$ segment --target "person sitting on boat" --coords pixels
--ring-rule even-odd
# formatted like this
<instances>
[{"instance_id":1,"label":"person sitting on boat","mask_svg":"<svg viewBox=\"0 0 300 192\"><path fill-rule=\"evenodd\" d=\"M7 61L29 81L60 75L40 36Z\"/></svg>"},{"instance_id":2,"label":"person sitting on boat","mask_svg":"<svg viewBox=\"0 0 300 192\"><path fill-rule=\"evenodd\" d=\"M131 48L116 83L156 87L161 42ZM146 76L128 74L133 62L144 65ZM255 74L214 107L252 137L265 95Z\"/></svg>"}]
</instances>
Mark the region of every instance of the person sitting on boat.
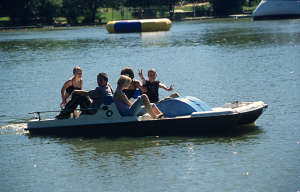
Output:
<instances>
[{"instance_id":1,"label":"person sitting on boat","mask_svg":"<svg viewBox=\"0 0 300 192\"><path fill-rule=\"evenodd\" d=\"M97 76L97 81L98 85L95 89L90 91L84 90L74 90L72 94L72 99L66 104L65 108L61 111L59 115L56 116L57 119L68 119L70 116L71 112L73 112L77 107L79 105L82 112L82 114L95 114L100 106L100 105L104 103L107 104L111 104L112 100L113 91L109 83L108 82L108 77L106 73L99 73Z\"/></svg>"},{"instance_id":2,"label":"person sitting on boat","mask_svg":"<svg viewBox=\"0 0 300 192\"><path fill-rule=\"evenodd\" d=\"M128 89L123 90L126 95L128 99L135 98L133 99L137 98L137 96L141 95L141 93L146 91L146 90L142 85L140 81L136 79L134 79L134 73L132 68L126 67L121 70L121 74L119 75L125 75L131 78L132 80L132 81Z\"/></svg>"},{"instance_id":3,"label":"person sitting on boat","mask_svg":"<svg viewBox=\"0 0 300 192\"><path fill-rule=\"evenodd\" d=\"M155 69L152 69L148 70L148 76L149 80L146 80L143 75L142 70L139 70L139 76L142 80L143 82L143 86L146 89L145 94L148 96L151 103L155 103L159 102L159 88L162 88L167 91L171 91L174 90L174 85L172 84L169 88L165 85L159 81L156 80L157 74L156 70ZM173 93L163 100L165 100L171 98L175 98L179 97L179 94L177 93Z\"/></svg>"},{"instance_id":4,"label":"person sitting on boat","mask_svg":"<svg viewBox=\"0 0 300 192\"><path fill-rule=\"evenodd\" d=\"M66 81L61 89L61 95L62 99L61 108L62 108L66 105L68 100L70 100L70 97L71 95L74 90L81 90L82 88L82 70L79 66L75 66L73 70L73 77L70 78Z\"/></svg>"},{"instance_id":5,"label":"person sitting on boat","mask_svg":"<svg viewBox=\"0 0 300 192\"><path fill-rule=\"evenodd\" d=\"M163 113L159 110L155 104L151 104L147 95L145 94L140 95L135 102L131 102L128 98L124 92L124 90L128 89L132 82L131 78L125 75L121 75L117 82L117 88L114 94L114 101L119 111L122 116L132 116L137 115L140 111L143 104L148 112L152 118L156 119L161 118L163 117Z\"/></svg>"}]
</instances>

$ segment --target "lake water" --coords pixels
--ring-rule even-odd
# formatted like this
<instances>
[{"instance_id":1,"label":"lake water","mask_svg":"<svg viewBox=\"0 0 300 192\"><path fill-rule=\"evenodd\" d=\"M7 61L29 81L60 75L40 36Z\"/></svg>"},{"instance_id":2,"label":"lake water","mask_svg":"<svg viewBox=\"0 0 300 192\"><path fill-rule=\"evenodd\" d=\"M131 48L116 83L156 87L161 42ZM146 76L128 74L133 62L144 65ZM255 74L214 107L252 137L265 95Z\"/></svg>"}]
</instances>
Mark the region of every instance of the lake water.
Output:
<instances>
[{"instance_id":1,"label":"lake water","mask_svg":"<svg viewBox=\"0 0 300 192\"><path fill-rule=\"evenodd\" d=\"M300 28L300 20L265 21L255 22L248 20L216 20L212 21L179 22L174 24L169 32L144 33L140 34L108 34L104 27L87 27L41 30L42 29L0 31L0 80L1 84L0 101L0 191L125 191L170 191L207 191L256 192L260 191L293 192L300 191ZM34 137L25 132L26 122L33 117L27 113L33 111L58 110L60 101L60 87L72 74L72 69L76 64L83 68L84 89L92 89L96 87L96 75L100 72L108 72L110 84L115 87L121 68L131 66L136 72L140 67L145 72L150 68L157 68L159 80L168 86L173 83L176 91L183 95L197 96L213 107L232 101L254 101L261 100L268 104L269 108L256 122L255 126L248 127L246 131L226 135L187 137L93 138ZM168 91L160 90L161 98L168 95Z\"/></svg>"}]
</instances>

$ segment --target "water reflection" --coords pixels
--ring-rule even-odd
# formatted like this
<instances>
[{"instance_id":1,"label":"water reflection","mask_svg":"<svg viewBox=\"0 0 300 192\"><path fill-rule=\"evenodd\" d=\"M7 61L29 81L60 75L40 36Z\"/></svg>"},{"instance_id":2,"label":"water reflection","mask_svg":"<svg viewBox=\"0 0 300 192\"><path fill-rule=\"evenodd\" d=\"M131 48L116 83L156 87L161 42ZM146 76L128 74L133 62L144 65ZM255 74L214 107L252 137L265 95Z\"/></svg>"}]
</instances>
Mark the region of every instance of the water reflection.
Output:
<instances>
[{"instance_id":1,"label":"water reflection","mask_svg":"<svg viewBox=\"0 0 300 192\"><path fill-rule=\"evenodd\" d=\"M92 175L99 176L109 182L113 178L123 181L121 178L133 177L146 174L153 176L164 173L164 168L168 168L168 172L173 169L178 171L178 168L174 167L174 162L180 162L181 168L181 173L182 177L193 178L193 174L199 174L198 170L203 171L199 165L199 162L211 164L208 160L212 154L210 153L211 148L232 158L238 154L239 150L239 146L245 145L247 146L256 145L260 142L262 130L258 127L252 126L241 131L219 136L177 137L150 137L132 138L128 137L114 138L81 138L59 137L37 136L25 135L31 140L30 143L41 144L47 143L52 144L48 148L61 151L59 159L69 159L72 169L78 171L84 169L85 171L90 170ZM221 164L217 160L213 160L212 164Z\"/></svg>"},{"instance_id":2,"label":"water reflection","mask_svg":"<svg viewBox=\"0 0 300 192\"><path fill-rule=\"evenodd\" d=\"M171 36L171 32L150 32L146 33L141 33L141 40L142 38L143 47L153 46L164 47L168 46L168 44L170 40Z\"/></svg>"},{"instance_id":3,"label":"water reflection","mask_svg":"<svg viewBox=\"0 0 300 192\"><path fill-rule=\"evenodd\" d=\"M254 47L258 46L259 47L273 45L274 43L278 46L282 46L290 44L296 44L300 43L300 33L295 34L291 35L290 33L284 33L262 32L258 29L253 31L251 30L244 31L240 29L232 30L228 30L226 31L222 29L216 29L216 30L204 34L202 39L204 44L212 46L218 45L223 47L227 46L231 46L237 48L241 48L245 47L245 48L254 46Z\"/></svg>"},{"instance_id":4,"label":"water reflection","mask_svg":"<svg viewBox=\"0 0 300 192\"><path fill-rule=\"evenodd\" d=\"M138 155L145 155L150 149L155 155L160 155L160 151L159 148L164 147L176 145L176 146L181 145L188 146L188 150L193 151L189 146L198 145L203 145L219 143L247 142L258 139L263 131L260 127L253 125L245 125L237 128L229 132L211 134L202 136L186 137L187 136L181 137L142 137L138 138L132 137L102 137L100 138L96 137L92 138L86 137L73 137L39 136L33 136L28 134L29 139L40 138L48 138L53 139L57 138L61 143L66 144L74 151L76 155L81 156L86 156L86 152L95 157L100 156L115 154L119 156L125 157L129 159Z\"/></svg>"},{"instance_id":5,"label":"water reflection","mask_svg":"<svg viewBox=\"0 0 300 192\"><path fill-rule=\"evenodd\" d=\"M0 50L4 52L12 52L16 51L20 52L33 51L40 51L38 50L47 51L68 50L77 49L77 50L96 47L101 48L109 47L120 46L119 40L117 39L112 38L108 38L106 39L87 39L65 40L44 39L24 40L6 41L0 42ZM134 42L136 42L135 39Z\"/></svg>"},{"instance_id":6,"label":"water reflection","mask_svg":"<svg viewBox=\"0 0 300 192\"><path fill-rule=\"evenodd\" d=\"M48 36L39 32L28 32L26 38L13 40L6 34L0 36L4 37L0 42L0 50L4 52L11 52L18 51L22 52L29 51L37 51L41 50L45 51L68 50L84 50L96 48L133 48L142 46L145 47L183 47L204 45L213 46L231 47L240 48L257 46L259 47L273 45L280 46L290 44L295 45L300 43L300 30L295 26L299 23L290 23L291 27L285 27L268 25L265 28L264 23L244 22L225 22L217 25L212 22L193 22L195 23L174 24L173 29L167 32L156 32L125 34L101 34L98 28L91 28L85 29L87 33L85 37L80 33L73 33L69 36L69 30L63 31L56 31L57 35L55 36L49 32ZM9 35L15 36L16 34L13 33ZM178 29L185 29L183 32Z\"/></svg>"},{"instance_id":7,"label":"water reflection","mask_svg":"<svg viewBox=\"0 0 300 192\"><path fill-rule=\"evenodd\" d=\"M58 48L67 48L71 45L63 41L52 40L42 39L37 39L35 40L22 40L8 41L0 42L0 47L1 51L8 52L12 52L16 51L21 52L25 52L30 50L32 51L36 51L40 50L49 51L55 50Z\"/></svg>"}]
</instances>

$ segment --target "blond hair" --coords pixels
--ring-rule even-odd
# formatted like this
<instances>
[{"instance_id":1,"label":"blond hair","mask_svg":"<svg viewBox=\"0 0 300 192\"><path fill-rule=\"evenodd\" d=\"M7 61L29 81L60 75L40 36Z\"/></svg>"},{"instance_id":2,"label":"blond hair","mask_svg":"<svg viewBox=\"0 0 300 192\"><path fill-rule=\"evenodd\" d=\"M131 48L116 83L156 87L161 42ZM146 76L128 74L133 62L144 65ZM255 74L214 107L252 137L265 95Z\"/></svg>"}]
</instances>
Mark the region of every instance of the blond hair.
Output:
<instances>
[{"instance_id":1,"label":"blond hair","mask_svg":"<svg viewBox=\"0 0 300 192\"><path fill-rule=\"evenodd\" d=\"M79 66L75 66L73 69L73 73L75 76L75 73L79 71L82 72L82 70Z\"/></svg>"},{"instance_id":2,"label":"blond hair","mask_svg":"<svg viewBox=\"0 0 300 192\"><path fill-rule=\"evenodd\" d=\"M121 88L125 85L128 84L130 84L132 81L133 80L129 77L125 75L121 75L118 80L117 82L117 86Z\"/></svg>"}]
</instances>

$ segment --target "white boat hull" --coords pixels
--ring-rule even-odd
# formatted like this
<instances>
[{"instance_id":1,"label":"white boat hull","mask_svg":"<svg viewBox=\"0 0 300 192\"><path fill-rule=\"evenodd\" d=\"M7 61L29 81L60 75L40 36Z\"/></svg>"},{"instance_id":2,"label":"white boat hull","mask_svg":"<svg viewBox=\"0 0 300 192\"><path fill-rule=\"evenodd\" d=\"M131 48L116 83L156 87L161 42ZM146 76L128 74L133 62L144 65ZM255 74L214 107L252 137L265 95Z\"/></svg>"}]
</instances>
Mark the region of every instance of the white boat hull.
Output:
<instances>
[{"instance_id":1,"label":"white boat hull","mask_svg":"<svg viewBox=\"0 0 300 192\"><path fill-rule=\"evenodd\" d=\"M214 108L210 111L194 112L189 115L181 116L170 118L155 120L146 115L142 116L120 116L119 112L114 104L100 108L95 115L83 115L78 118L62 120L51 119L39 120L41 119L36 119L29 121L27 130L32 134L62 135L91 136L158 136L166 135L170 136L179 135L197 135L209 132L222 132L230 130L238 125L253 123L263 112L267 105L263 102L259 101L257 102L239 102L225 105L224 107Z\"/></svg>"},{"instance_id":2,"label":"white boat hull","mask_svg":"<svg viewBox=\"0 0 300 192\"><path fill-rule=\"evenodd\" d=\"M300 1L298 0L262 0L253 13L252 16L254 20L265 19L270 19L275 18L273 19L279 18L277 19L286 18L300 18Z\"/></svg>"}]
</instances>

